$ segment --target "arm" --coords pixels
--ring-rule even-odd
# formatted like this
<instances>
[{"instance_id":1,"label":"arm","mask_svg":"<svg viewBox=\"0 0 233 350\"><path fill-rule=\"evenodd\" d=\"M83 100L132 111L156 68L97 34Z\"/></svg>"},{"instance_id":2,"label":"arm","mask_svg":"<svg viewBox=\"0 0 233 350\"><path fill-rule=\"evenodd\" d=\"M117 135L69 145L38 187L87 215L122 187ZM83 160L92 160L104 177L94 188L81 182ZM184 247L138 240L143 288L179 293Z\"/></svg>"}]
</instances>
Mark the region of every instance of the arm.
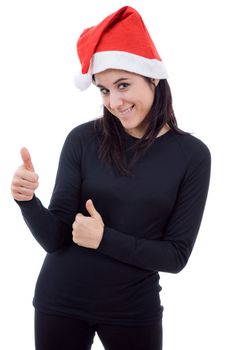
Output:
<instances>
[{"instance_id":1,"label":"arm","mask_svg":"<svg viewBox=\"0 0 233 350\"><path fill-rule=\"evenodd\" d=\"M74 143L72 138L69 135L66 140L61 153L57 175L55 185L50 203L48 209L44 207L38 198L34 195L32 199L26 201L18 200L17 203L19 204L22 214L27 225L35 238L44 249L48 252L52 252L72 242L72 226L75 216L79 209L79 201L81 177L80 170L78 148Z\"/></svg>"},{"instance_id":2,"label":"arm","mask_svg":"<svg viewBox=\"0 0 233 350\"><path fill-rule=\"evenodd\" d=\"M43 247L46 252L50 253L57 250L63 246L71 242L71 234L70 236L71 229L69 225L59 219L59 216L57 216L51 211L43 206L40 200L34 195L31 201L25 201L17 202L20 207L24 220L37 242Z\"/></svg>"},{"instance_id":3,"label":"arm","mask_svg":"<svg viewBox=\"0 0 233 350\"><path fill-rule=\"evenodd\" d=\"M139 239L133 236L119 232L109 227L105 227L103 238L98 248L99 252L110 256L122 262L147 270L178 273L186 264L190 255L196 239L201 222L207 197L210 174L210 155L207 151L201 161L196 162L190 166L181 185L179 193L174 209L162 234L161 240L153 240Z\"/></svg>"}]
</instances>

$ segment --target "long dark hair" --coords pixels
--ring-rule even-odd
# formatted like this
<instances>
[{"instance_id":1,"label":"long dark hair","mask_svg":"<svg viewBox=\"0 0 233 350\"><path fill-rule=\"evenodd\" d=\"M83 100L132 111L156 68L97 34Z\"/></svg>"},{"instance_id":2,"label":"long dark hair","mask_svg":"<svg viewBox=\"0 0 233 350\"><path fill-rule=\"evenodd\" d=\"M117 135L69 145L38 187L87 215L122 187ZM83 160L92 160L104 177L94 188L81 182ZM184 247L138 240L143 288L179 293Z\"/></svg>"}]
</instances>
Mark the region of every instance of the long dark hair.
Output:
<instances>
[{"instance_id":1,"label":"long dark hair","mask_svg":"<svg viewBox=\"0 0 233 350\"><path fill-rule=\"evenodd\" d=\"M131 164L141 157L153 143L160 130L167 124L172 129L180 133L185 133L179 129L177 123L173 109L171 91L168 83L166 79L162 80L160 80L155 90L155 98L151 109L147 116L148 123L148 127L143 137L139 139L133 146L135 152ZM127 165L125 154L125 139L123 136L125 133L122 125L118 119L108 111L109 110L104 106L103 116L96 120L94 125L96 130L99 142L99 159L115 165L120 174L125 175L130 174L129 165ZM145 78L149 84L152 84L151 78Z\"/></svg>"}]
</instances>

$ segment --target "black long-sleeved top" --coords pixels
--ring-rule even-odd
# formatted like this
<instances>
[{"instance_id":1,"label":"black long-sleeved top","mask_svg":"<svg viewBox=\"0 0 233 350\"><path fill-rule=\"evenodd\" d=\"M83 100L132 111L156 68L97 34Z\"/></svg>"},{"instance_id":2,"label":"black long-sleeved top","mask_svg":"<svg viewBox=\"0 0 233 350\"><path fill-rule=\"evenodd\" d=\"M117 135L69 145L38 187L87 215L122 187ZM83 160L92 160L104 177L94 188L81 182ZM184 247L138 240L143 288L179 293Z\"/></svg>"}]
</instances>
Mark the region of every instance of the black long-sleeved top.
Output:
<instances>
[{"instance_id":1,"label":"black long-sleeved top","mask_svg":"<svg viewBox=\"0 0 233 350\"><path fill-rule=\"evenodd\" d=\"M156 139L150 149L132 166L130 175L122 176L114 168L98 159L98 141L91 121L74 128L67 137L61 153L55 185L50 204L47 210L36 196L29 202L19 202L23 216L33 235L47 252L37 283L34 298L34 306L40 310L48 313L70 315L94 322L102 322L115 324L138 325L151 324L162 315L159 293L159 271L177 273L186 265L196 239L204 209L208 190L210 173L210 152L203 142L188 134L183 135L171 130ZM94 206L101 215L105 225L103 238L97 250L80 247L72 241L72 224L78 211L88 215L84 205L89 198L93 199ZM130 159L131 155L127 149L138 140L125 133L126 153Z\"/></svg>"}]
</instances>

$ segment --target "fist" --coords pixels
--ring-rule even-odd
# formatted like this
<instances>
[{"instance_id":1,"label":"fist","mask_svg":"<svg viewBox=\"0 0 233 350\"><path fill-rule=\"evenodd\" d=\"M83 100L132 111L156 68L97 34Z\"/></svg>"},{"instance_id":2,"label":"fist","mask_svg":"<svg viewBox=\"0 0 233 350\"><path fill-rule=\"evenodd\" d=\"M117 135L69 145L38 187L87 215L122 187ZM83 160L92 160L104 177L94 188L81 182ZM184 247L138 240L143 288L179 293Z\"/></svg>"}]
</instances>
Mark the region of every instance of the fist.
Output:
<instances>
[{"instance_id":1,"label":"fist","mask_svg":"<svg viewBox=\"0 0 233 350\"><path fill-rule=\"evenodd\" d=\"M85 216L80 213L77 214L74 221L72 234L73 236L73 240L77 245L88 248L97 249L103 237L104 228L104 224L101 215L97 212L91 199L86 202L86 208L90 216Z\"/></svg>"},{"instance_id":2,"label":"fist","mask_svg":"<svg viewBox=\"0 0 233 350\"><path fill-rule=\"evenodd\" d=\"M26 148L22 148L20 152L23 163L16 171L14 174L11 185L11 192L14 199L20 201L28 201L32 199L35 191L38 187L39 183L38 182L38 176L35 172L31 159L30 153L29 152Z\"/></svg>"}]
</instances>

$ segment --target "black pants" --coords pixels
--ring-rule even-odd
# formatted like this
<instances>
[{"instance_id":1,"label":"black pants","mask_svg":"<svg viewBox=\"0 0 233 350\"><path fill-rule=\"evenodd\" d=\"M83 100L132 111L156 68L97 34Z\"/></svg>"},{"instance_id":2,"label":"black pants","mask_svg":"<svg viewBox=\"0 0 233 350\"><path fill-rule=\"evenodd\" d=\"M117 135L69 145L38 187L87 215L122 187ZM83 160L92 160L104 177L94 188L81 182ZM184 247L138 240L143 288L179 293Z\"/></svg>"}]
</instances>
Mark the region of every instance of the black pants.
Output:
<instances>
[{"instance_id":1,"label":"black pants","mask_svg":"<svg viewBox=\"0 0 233 350\"><path fill-rule=\"evenodd\" d=\"M93 343L93 341L96 331L103 345L105 350L162 350L162 323L160 322L152 326L124 326L100 324L93 324L73 318L63 317L45 314L35 310L35 340L36 350L90 350Z\"/></svg>"}]
</instances>

